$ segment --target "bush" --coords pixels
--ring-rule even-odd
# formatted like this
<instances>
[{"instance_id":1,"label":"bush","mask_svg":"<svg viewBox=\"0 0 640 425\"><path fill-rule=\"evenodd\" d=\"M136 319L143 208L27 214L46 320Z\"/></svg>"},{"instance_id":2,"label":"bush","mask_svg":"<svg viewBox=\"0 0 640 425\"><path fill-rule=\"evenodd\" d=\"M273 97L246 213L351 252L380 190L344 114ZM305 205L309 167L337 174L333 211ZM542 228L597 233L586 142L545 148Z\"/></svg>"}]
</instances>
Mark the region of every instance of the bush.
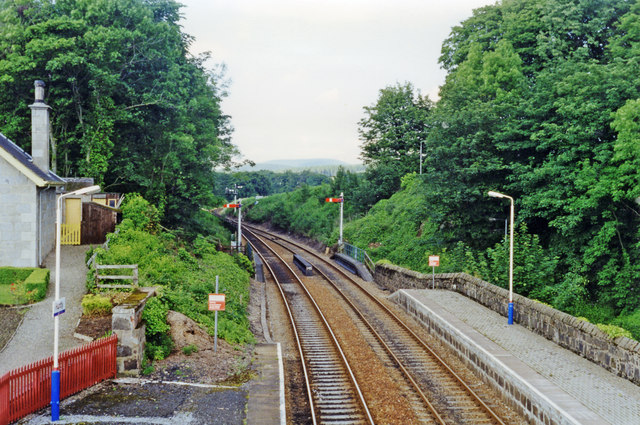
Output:
<instances>
[{"instance_id":1,"label":"bush","mask_svg":"<svg viewBox=\"0 0 640 425\"><path fill-rule=\"evenodd\" d=\"M142 314L142 317L146 324L146 342L145 353L150 360L161 360L165 358L170 354L173 347L173 342L168 333L170 327L167 322L168 306L156 296L147 301Z\"/></svg>"},{"instance_id":2,"label":"bush","mask_svg":"<svg viewBox=\"0 0 640 425\"><path fill-rule=\"evenodd\" d=\"M199 349L198 349L197 345L193 344L189 344L191 345L184 346L182 350L185 355L189 356L195 352L198 352Z\"/></svg>"},{"instance_id":3,"label":"bush","mask_svg":"<svg viewBox=\"0 0 640 425\"><path fill-rule=\"evenodd\" d=\"M24 281L27 298L31 302L36 302L45 299L50 279L50 271L47 269L35 269Z\"/></svg>"},{"instance_id":4,"label":"bush","mask_svg":"<svg viewBox=\"0 0 640 425\"><path fill-rule=\"evenodd\" d=\"M610 324L608 325L598 323L596 326L601 330L607 334L610 338L614 339L618 337L623 336L628 338L632 338L632 333L618 326Z\"/></svg>"},{"instance_id":5,"label":"bush","mask_svg":"<svg viewBox=\"0 0 640 425\"><path fill-rule=\"evenodd\" d=\"M101 316L110 314L113 306L109 298L101 295L88 294L84 296L81 303L83 312L84 315L91 316Z\"/></svg>"},{"instance_id":6,"label":"bush","mask_svg":"<svg viewBox=\"0 0 640 425\"><path fill-rule=\"evenodd\" d=\"M627 315L621 315L614 320L612 323L623 328L629 331L632 335L633 339L640 341L640 310L639 310Z\"/></svg>"},{"instance_id":7,"label":"bush","mask_svg":"<svg viewBox=\"0 0 640 425\"><path fill-rule=\"evenodd\" d=\"M0 270L0 284L9 285L17 281L23 281L33 272L34 268L1 267Z\"/></svg>"}]
</instances>

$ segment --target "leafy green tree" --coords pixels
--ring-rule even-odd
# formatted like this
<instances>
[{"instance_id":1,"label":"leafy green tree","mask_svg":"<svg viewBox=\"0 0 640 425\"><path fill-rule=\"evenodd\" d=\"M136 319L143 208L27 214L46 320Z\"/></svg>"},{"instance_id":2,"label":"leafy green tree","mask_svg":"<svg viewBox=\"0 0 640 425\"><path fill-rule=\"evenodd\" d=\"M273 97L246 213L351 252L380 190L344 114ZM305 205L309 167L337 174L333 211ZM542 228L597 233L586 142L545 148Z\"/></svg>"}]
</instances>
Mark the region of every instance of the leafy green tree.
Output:
<instances>
[{"instance_id":1,"label":"leafy green tree","mask_svg":"<svg viewBox=\"0 0 640 425\"><path fill-rule=\"evenodd\" d=\"M32 84L38 78L47 83L47 103L52 106L52 138L55 142L54 168L63 176L79 175L92 177L108 191L138 192L163 209L165 224L187 227L193 224L193 216L201 206L210 203L213 183L213 167L228 163L237 150L230 142L231 128L228 117L219 109L225 86L220 73L205 69L203 65L208 56L192 57L187 53L192 38L182 32L179 22L181 5L173 0L5 0L0 3L0 125L4 133L27 149L30 131L27 105L32 102Z\"/></svg>"},{"instance_id":2,"label":"leafy green tree","mask_svg":"<svg viewBox=\"0 0 640 425\"><path fill-rule=\"evenodd\" d=\"M361 156L368 168L367 179L371 181L376 200L387 198L400 187L400 177L410 172L417 171L419 166L420 143L425 140L429 123L428 118L433 105L429 98L418 93L414 93L414 87L409 83L387 87L381 90L376 104L364 108L365 117L359 121L359 134L362 141L362 151Z\"/></svg>"}]
</instances>

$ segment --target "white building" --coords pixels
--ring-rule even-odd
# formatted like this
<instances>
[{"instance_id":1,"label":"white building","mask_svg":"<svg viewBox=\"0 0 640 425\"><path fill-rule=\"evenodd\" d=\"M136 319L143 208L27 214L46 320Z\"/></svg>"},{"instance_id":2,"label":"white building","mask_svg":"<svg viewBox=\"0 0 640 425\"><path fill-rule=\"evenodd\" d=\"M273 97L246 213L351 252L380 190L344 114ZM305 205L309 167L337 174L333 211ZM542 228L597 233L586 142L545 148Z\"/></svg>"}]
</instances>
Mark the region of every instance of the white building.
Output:
<instances>
[{"instance_id":1,"label":"white building","mask_svg":"<svg viewBox=\"0 0 640 425\"><path fill-rule=\"evenodd\" d=\"M37 80L35 84L35 102L30 107L32 111L32 155L28 154L10 140L0 133L0 266L35 267L42 265L47 254L54 248L55 244L56 188L64 185L65 181L49 170L49 106L44 103L44 82Z\"/></svg>"}]
</instances>

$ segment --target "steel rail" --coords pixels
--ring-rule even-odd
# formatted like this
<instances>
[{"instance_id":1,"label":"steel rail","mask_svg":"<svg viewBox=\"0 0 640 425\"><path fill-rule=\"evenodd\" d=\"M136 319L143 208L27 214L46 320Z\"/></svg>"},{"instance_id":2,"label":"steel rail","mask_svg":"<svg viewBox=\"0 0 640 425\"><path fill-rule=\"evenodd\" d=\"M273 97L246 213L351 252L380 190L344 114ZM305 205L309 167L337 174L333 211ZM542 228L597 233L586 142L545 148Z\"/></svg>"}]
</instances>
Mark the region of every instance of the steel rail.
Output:
<instances>
[{"instance_id":1,"label":"steel rail","mask_svg":"<svg viewBox=\"0 0 640 425\"><path fill-rule=\"evenodd\" d=\"M317 425L317 421L309 378L309 374L306 367L306 363L303 358L305 358L299 334L294 322L293 314L279 281L278 281L274 272L269 263L268 263L263 255L247 237L247 242L251 245L254 250L254 252L258 254L262 260L264 265L267 267L277 285L287 311L288 316L291 323L299 354L300 355L304 378L307 391L310 408L311 417L313 425Z\"/></svg>"},{"instance_id":2,"label":"steel rail","mask_svg":"<svg viewBox=\"0 0 640 425\"><path fill-rule=\"evenodd\" d=\"M373 294L370 292L345 272L336 266L321 257L306 247L265 231L261 229L257 229L253 226L247 226L261 233L267 234L283 241L314 256L318 260L327 265L332 269L354 284L391 317L399 325L421 346L438 361L449 374L455 378L458 383L462 386L492 419L500 425L506 425L502 420L478 395L474 390L470 388L458 374L436 353L411 329L393 312ZM285 246L273 239L273 243L277 243L284 247ZM341 290L337 291L345 298Z\"/></svg>"},{"instance_id":3,"label":"steel rail","mask_svg":"<svg viewBox=\"0 0 640 425\"><path fill-rule=\"evenodd\" d=\"M362 408L365 416L368 423L373 425L374 422L356 378L342 349L332 329L317 303L311 294L295 272L284 259L271 248L264 240L254 233L245 229L246 234L250 234L254 237L275 255L278 259L292 274L298 282L316 311L330 336L334 346L339 354L343 364L347 372L358 397L358 401ZM301 356L301 360L305 358L294 318L283 290L273 270L259 250L255 249L263 260L277 284L281 295L286 306L294 331ZM312 399L311 385L307 375L307 369L303 362L303 369L305 372L305 379L310 400L311 411L315 411ZM251 243L248 239L254 249L256 244ZM314 412L314 424L316 423Z\"/></svg>"}]
</instances>

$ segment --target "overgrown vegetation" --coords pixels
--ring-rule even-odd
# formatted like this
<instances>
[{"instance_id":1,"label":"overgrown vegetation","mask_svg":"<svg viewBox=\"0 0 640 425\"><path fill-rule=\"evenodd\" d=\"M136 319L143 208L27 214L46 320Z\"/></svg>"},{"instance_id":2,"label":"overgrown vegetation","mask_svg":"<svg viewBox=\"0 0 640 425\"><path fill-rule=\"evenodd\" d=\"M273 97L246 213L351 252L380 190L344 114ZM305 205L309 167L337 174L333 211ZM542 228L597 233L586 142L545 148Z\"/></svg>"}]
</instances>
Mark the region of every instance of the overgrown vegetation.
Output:
<instances>
[{"instance_id":1,"label":"overgrown vegetation","mask_svg":"<svg viewBox=\"0 0 640 425\"><path fill-rule=\"evenodd\" d=\"M226 310L218 317L218 336L232 343L253 342L253 336L249 329L247 310L249 299L249 273L245 270L247 259L239 260L243 267L232 257L216 250L216 238L198 236L190 243L165 230L160 229L152 206L140 196L129 196L123 208L123 220L119 227L119 233L111 235L108 251L97 247L97 263L102 264L139 264L139 286L160 286L162 295L148 302L143 316L147 322L148 349L147 353L150 359L159 359L169 354L172 346L166 322L166 313L169 309L181 312L205 327L211 335L214 331L214 313L208 310L208 293L215 293L215 278L219 276L220 292L226 294ZM90 289L96 291L90 276L88 282Z\"/></svg>"},{"instance_id":2,"label":"overgrown vegetation","mask_svg":"<svg viewBox=\"0 0 640 425\"><path fill-rule=\"evenodd\" d=\"M88 294L83 297L81 304L83 315L90 316L101 316L110 314L113 307L113 305L109 297L96 294Z\"/></svg>"}]
</instances>

